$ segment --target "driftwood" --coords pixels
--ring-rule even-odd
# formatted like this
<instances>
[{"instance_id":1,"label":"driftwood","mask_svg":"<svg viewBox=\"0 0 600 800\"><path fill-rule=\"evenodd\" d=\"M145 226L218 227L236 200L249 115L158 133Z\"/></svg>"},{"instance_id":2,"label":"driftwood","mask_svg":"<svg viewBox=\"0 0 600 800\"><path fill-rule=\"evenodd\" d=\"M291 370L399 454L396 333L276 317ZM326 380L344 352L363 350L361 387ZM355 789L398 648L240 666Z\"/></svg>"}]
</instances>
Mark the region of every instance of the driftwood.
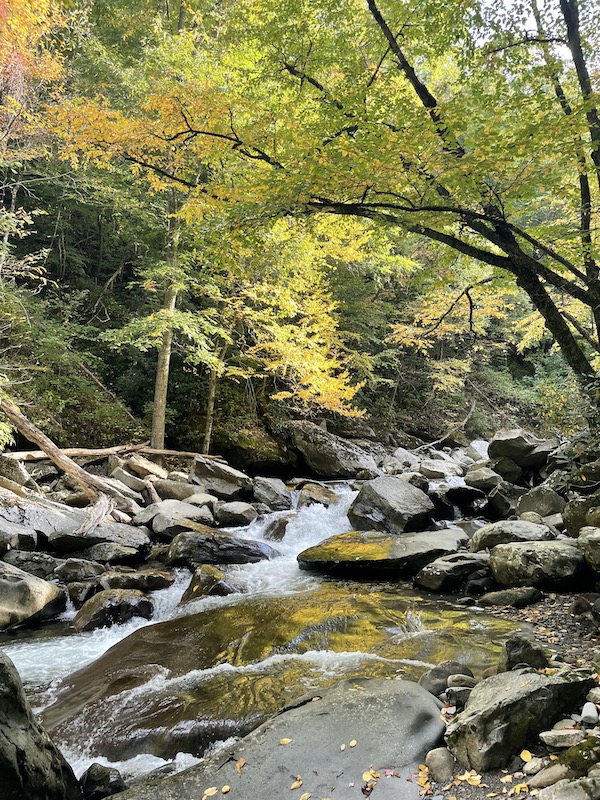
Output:
<instances>
[{"instance_id":1,"label":"driftwood","mask_svg":"<svg viewBox=\"0 0 600 800\"><path fill-rule=\"evenodd\" d=\"M59 450L63 455L70 458L82 457L99 458L112 455L125 455L136 452L150 455L169 456L185 458L200 458L224 462L222 456L201 454L196 452L180 451L168 449L158 449L149 447L147 443L135 445L131 444L98 449L88 448L65 448ZM2 456L19 461L35 461L50 458L45 450L33 450L31 451L23 451L5 452ZM0 410L4 410L1 404Z\"/></svg>"},{"instance_id":2,"label":"driftwood","mask_svg":"<svg viewBox=\"0 0 600 800\"><path fill-rule=\"evenodd\" d=\"M112 486L98 477L87 472L62 451L57 445L29 420L22 413L15 404L6 397L0 394L0 412L5 414L24 437L41 448L44 454L43 458L49 458L62 471L71 477L79 486L92 503L96 503L103 494L114 498L115 504L120 510L131 513L135 513L137 506Z\"/></svg>"},{"instance_id":3,"label":"driftwood","mask_svg":"<svg viewBox=\"0 0 600 800\"><path fill-rule=\"evenodd\" d=\"M116 503L114 499L105 494L101 494L93 505L89 506L87 509L86 517L75 533L81 535L85 535L90 533L97 528L108 515L115 510Z\"/></svg>"}]
</instances>

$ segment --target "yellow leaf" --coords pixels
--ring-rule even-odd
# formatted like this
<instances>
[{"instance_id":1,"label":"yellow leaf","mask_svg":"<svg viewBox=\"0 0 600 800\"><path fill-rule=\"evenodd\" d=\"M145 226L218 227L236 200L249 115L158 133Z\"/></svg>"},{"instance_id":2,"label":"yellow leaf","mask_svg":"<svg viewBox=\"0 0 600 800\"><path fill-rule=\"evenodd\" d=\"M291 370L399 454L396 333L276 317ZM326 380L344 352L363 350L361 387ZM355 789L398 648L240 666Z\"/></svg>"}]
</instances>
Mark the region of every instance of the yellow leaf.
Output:
<instances>
[{"instance_id":1,"label":"yellow leaf","mask_svg":"<svg viewBox=\"0 0 600 800\"><path fill-rule=\"evenodd\" d=\"M311 800L309 799L313 796L310 793L306 792L300 796L299 800Z\"/></svg>"},{"instance_id":2,"label":"yellow leaf","mask_svg":"<svg viewBox=\"0 0 600 800\"><path fill-rule=\"evenodd\" d=\"M219 788L215 787L211 787L205 790L204 791L204 796L207 797L211 797L217 794Z\"/></svg>"},{"instance_id":3,"label":"yellow leaf","mask_svg":"<svg viewBox=\"0 0 600 800\"><path fill-rule=\"evenodd\" d=\"M343 751L347 748L346 747L345 743L342 743L340 746L340 750Z\"/></svg>"},{"instance_id":4,"label":"yellow leaf","mask_svg":"<svg viewBox=\"0 0 600 800\"><path fill-rule=\"evenodd\" d=\"M279 744L282 745L287 745L291 743L293 739L289 738L283 738L279 740Z\"/></svg>"},{"instance_id":5,"label":"yellow leaf","mask_svg":"<svg viewBox=\"0 0 600 800\"><path fill-rule=\"evenodd\" d=\"M513 776L511 775L507 775L500 778L500 781L503 783L512 783L513 779Z\"/></svg>"},{"instance_id":6,"label":"yellow leaf","mask_svg":"<svg viewBox=\"0 0 600 800\"><path fill-rule=\"evenodd\" d=\"M357 740L354 739L350 741L349 746L352 748L356 746L357 744Z\"/></svg>"},{"instance_id":7,"label":"yellow leaf","mask_svg":"<svg viewBox=\"0 0 600 800\"><path fill-rule=\"evenodd\" d=\"M246 763L247 763L245 759L246 758L241 757L237 760L236 765L236 770L238 774L241 774L241 770Z\"/></svg>"},{"instance_id":8,"label":"yellow leaf","mask_svg":"<svg viewBox=\"0 0 600 800\"><path fill-rule=\"evenodd\" d=\"M528 790L528 785L525 783L516 784L514 788L515 794L519 794L522 792L527 792Z\"/></svg>"},{"instance_id":9,"label":"yellow leaf","mask_svg":"<svg viewBox=\"0 0 600 800\"><path fill-rule=\"evenodd\" d=\"M290 790L294 790L300 788L303 784L303 780L302 782L301 776L297 775L296 777L295 775L295 780L292 784L290 788Z\"/></svg>"},{"instance_id":10,"label":"yellow leaf","mask_svg":"<svg viewBox=\"0 0 600 800\"><path fill-rule=\"evenodd\" d=\"M473 786L479 786L481 783L481 776L479 775L470 775L467 779L467 783Z\"/></svg>"},{"instance_id":11,"label":"yellow leaf","mask_svg":"<svg viewBox=\"0 0 600 800\"><path fill-rule=\"evenodd\" d=\"M520 754L520 757L523 761L528 762L532 760L533 756L531 752L527 750L523 750Z\"/></svg>"},{"instance_id":12,"label":"yellow leaf","mask_svg":"<svg viewBox=\"0 0 600 800\"><path fill-rule=\"evenodd\" d=\"M221 789L222 794L226 794L230 792L231 788L229 785L224 785Z\"/></svg>"}]
</instances>

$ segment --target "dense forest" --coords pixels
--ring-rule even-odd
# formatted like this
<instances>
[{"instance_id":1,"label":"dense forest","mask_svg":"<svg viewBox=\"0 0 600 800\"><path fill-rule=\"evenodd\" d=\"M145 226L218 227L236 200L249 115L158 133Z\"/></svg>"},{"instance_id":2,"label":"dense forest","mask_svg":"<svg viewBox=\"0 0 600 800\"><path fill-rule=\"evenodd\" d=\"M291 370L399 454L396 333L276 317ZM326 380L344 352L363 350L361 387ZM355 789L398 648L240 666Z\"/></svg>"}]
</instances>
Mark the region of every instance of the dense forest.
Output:
<instances>
[{"instance_id":1,"label":"dense forest","mask_svg":"<svg viewBox=\"0 0 600 800\"><path fill-rule=\"evenodd\" d=\"M572 434L593 414L599 356L600 290L597 223L600 192L600 115L597 90L600 6L586 0L517 0L508 4L429 0L293 0L218 0L0 0L0 389L60 445L98 446L151 439L154 446L223 452L237 463L286 466L279 436L289 418L326 419L333 430L366 424L402 443L400 432L431 440L446 433L484 434L517 421L541 430ZM19 436L8 422L0 422L0 446L9 446Z\"/></svg>"}]
</instances>

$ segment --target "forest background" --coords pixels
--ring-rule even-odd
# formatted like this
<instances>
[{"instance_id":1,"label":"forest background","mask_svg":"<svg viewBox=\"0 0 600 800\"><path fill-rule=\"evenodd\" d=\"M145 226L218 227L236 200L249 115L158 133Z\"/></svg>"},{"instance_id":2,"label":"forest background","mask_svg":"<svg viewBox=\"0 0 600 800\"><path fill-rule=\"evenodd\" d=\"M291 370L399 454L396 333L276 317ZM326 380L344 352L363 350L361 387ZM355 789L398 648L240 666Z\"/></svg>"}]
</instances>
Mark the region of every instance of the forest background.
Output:
<instances>
[{"instance_id":1,"label":"forest background","mask_svg":"<svg viewBox=\"0 0 600 800\"><path fill-rule=\"evenodd\" d=\"M99 446L152 438L153 445L223 453L241 465L286 472L291 466L281 438L289 418L327 419L331 430L360 432L365 423L401 444L405 434L430 439L458 429L471 436L520 423L569 436L595 415L600 313L597 225L600 193L600 119L597 94L600 3L566 0L512 2L329 0L189 0L0 0L0 377L3 392L62 446ZM0 422L0 445L9 446L16 434L8 422Z\"/></svg>"}]
</instances>

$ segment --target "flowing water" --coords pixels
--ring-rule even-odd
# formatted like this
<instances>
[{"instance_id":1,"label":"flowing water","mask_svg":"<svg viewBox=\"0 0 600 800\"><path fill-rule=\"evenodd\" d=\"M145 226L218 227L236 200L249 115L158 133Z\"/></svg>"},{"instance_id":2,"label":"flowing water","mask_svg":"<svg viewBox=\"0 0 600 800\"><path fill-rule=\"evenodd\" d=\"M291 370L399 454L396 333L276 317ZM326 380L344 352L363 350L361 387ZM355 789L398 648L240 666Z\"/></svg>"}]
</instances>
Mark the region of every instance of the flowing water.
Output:
<instances>
[{"instance_id":1,"label":"flowing water","mask_svg":"<svg viewBox=\"0 0 600 800\"><path fill-rule=\"evenodd\" d=\"M59 622L35 631L22 630L3 635L0 645L16 664L37 711L79 775L91 762L112 763L129 775L143 773L174 760L176 768L188 767L199 756L248 731L299 696L330 684L342 676L417 677L431 664L452 656L482 668L492 661L499 640L510 628L490 617L422 598L406 586L327 580L298 570L296 554L332 535L351 530L346 513L355 494L345 485L336 485L339 500L328 508L317 504L303 509L288 523L284 540L274 544L280 554L274 560L227 568L227 579L242 591L226 597L203 597L180 608L178 604L190 574L182 569L172 587L153 594L156 610L153 621L135 619L124 625L76 635L68 626L71 610ZM235 532L247 539L262 539L269 522L287 512L278 512Z\"/></svg>"}]
</instances>

